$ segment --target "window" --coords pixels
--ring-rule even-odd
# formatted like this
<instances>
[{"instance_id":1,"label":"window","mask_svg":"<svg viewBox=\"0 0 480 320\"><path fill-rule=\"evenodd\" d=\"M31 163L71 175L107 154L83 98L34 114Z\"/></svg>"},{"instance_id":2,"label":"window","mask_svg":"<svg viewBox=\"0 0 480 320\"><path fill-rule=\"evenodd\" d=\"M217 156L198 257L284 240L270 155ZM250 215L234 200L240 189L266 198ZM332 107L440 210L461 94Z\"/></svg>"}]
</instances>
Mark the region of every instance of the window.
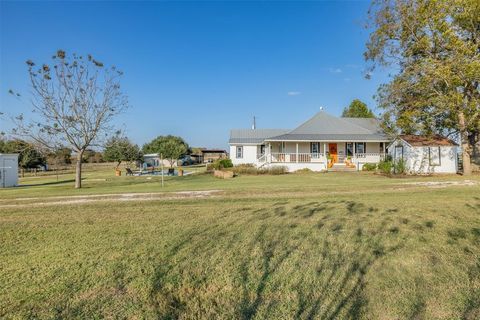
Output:
<instances>
[{"instance_id":1,"label":"window","mask_svg":"<svg viewBox=\"0 0 480 320\"><path fill-rule=\"evenodd\" d=\"M265 145L260 145L260 155L264 155L265 153Z\"/></svg>"},{"instance_id":2,"label":"window","mask_svg":"<svg viewBox=\"0 0 480 320\"><path fill-rule=\"evenodd\" d=\"M394 153L394 158L395 160L399 160L403 159L403 146L399 145L400 146L395 146Z\"/></svg>"},{"instance_id":3,"label":"window","mask_svg":"<svg viewBox=\"0 0 480 320\"><path fill-rule=\"evenodd\" d=\"M349 156L353 156L353 143L351 142L347 142L346 145L346 150L345 152L347 157Z\"/></svg>"},{"instance_id":4,"label":"window","mask_svg":"<svg viewBox=\"0 0 480 320\"><path fill-rule=\"evenodd\" d=\"M382 153L385 151L383 150L384 148L384 143L382 142L380 142L379 147L379 152Z\"/></svg>"},{"instance_id":5,"label":"window","mask_svg":"<svg viewBox=\"0 0 480 320\"><path fill-rule=\"evenodd\" d=\"M366 153L366 143L364 142L357 143L359 142L355 143L355 149L357 154L362 154Z\"/></svg>"},{"instance_id":6,"label":"window","mask_svg":"<svg viewBox=\"0 0 480 320\"><path fill-rule=\"evenodd\" d=\"M243 146L237 146L236 149L236 158L239 159L243 158Z\"/></svg>"},{"instance_id":7,"label":"window","mask_svg":"<svg viewBox=\"0 0 480 320\"><path fill-rule=\"evenodd\" d=\"M319 157L320 149L320 143L318 142L311 142L310 145L310 153L311 153L313 158L317 158Z\"/></svg>"},{"instance_id":8,"label":"window","mask_svg":"<svg viewBox=\"0 0 480 320\"><path fill-rule=\"evenodd\" d=\"M441 164L441 155L440 148L439 146L437 147L429 147L429 160L430 166L440 166Z\"/></svg>"}]
</instances>

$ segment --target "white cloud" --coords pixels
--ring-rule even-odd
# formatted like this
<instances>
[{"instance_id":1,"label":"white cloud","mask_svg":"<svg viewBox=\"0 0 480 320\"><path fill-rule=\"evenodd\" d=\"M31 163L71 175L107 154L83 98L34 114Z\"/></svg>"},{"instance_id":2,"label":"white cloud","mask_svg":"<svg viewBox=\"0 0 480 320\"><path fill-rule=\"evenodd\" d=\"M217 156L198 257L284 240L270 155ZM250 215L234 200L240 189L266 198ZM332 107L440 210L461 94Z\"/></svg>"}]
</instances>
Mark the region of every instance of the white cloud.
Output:
<instances>
[{"instance_id":1,"label":"white cloud","mask_svg":"<svg viewBox=\"0 0 480 320\"><path fill-rule=\"evenodd\" d=\"M301 94L301 92L297 91L290 91L286 94L289 96L296 96Z\"/></svg>"},{"instance_id":2,"label":"white cloud","mask_svg":"<svg viewBox=\"0 0 480 320\"><path fill-rule=\"evenodd\" d=\"M329 68L330 73L342 73L342 69L338 68Z\"/></svg>"}]
</instances>

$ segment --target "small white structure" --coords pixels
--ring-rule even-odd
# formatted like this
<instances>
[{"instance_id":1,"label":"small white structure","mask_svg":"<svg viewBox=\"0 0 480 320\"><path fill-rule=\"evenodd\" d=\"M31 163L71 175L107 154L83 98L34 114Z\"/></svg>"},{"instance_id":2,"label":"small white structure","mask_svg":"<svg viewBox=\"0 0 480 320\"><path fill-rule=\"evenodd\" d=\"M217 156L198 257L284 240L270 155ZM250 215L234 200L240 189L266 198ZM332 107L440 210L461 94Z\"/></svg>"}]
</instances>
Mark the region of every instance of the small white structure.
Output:
<instances>
[{"instance_id":1,"label":"small white structure","mask_svg":"<svg viewBox=\"0 0 480 320\"><path fill-rule=\"evenodd\" d=\"M0 188L11 187L18 185L18 154L0 154Z\"/></svg>"},{"instance_id":2,"label":"small white structure","mask_svg":"<svg viewBox=\"0 0 480 320\"><path fill-rule=\"evenodd\" d=\"M457 159L458 146L454 141L439 135L431 137L415 135L401 135L392 142L388 147L388 153L394 161L405 160L408 173L417 174L446 173L457 173L458 166Z\"/></svg>"},{"instance_id":3,"label":"small white structure","mask_svg":"<svg viewBox=\"0 0 480 320\"><path fill-rule=\"evenodd\" d=\"M147 166L148 167L159 167L162 165L160 155L157 153L153 153L151 154L147 154L143 155L143 161ZM163 159L163 166L168 168L171 166L169 161L167 159ZM173 163L173 167L177 167L177 162Z\"/></svg>"}]
</instances>

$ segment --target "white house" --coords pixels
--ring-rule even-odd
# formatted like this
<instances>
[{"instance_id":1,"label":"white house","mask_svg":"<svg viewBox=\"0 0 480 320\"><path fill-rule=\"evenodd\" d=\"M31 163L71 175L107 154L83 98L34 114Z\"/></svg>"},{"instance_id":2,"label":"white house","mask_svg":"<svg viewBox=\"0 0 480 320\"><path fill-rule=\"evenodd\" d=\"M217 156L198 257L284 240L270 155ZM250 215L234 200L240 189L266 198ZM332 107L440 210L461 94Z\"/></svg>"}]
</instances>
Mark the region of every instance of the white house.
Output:
<instances>
[{"instance_id":1,"label":"white house","mask_svg":"<svg viewBox=\"0 0 480 320\"><path fill-rule=\"evenodd\" d=\"M18 185L18 154L0 154L0 188L11 187Z\"/></svg>"},{"instance_id":2,"label":"white house","mask_svg":"<svg viewBox=\"0 0 480 320\"><path fill-rule=\"evenodd\" d=\"M370 118L339 118L321 111L293 130L281 129L237 129L231 130L229 143L230 147L230 157L234 165L243 164L253 164L258 167L282 165L288 167L290 171L307 168L313 171L336 170L361 170L364 163L377 163L384 158L387 144L390 140L385 133L381 130L379 120Z\"/></svg>"},{"instance_id":3,"label":"white house","mask_svg":"<svg viewBox=\"0 0 480 320\"><path fill-rule=\"evenodd\" d=\"M392 142L388 148L388 153L395 162L401 159L405 160L407 171L414 174L445 173L457 173L458 165L457 160L458 145L453 141L447 138L438 135L432 137L413 135L401 135Z\"/></svg>"}]
</instances>

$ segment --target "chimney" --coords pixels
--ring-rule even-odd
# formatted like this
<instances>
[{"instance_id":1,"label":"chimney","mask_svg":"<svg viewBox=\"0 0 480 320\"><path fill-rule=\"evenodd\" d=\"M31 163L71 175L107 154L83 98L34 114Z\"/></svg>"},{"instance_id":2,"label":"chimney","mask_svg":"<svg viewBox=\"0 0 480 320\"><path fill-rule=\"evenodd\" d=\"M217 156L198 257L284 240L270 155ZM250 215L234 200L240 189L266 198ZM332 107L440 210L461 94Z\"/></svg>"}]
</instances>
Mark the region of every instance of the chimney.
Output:
<instances>
[{"instance_id":1,"label":"chimney","mask_svg":"<svg viewBox=\"0 0 480 320\"><path fill-rule=\"evenodd\" d=\"M254 115L253 119L252 130L255 130L256 128L256 118Z\"/></svg>"}]
</instances>

